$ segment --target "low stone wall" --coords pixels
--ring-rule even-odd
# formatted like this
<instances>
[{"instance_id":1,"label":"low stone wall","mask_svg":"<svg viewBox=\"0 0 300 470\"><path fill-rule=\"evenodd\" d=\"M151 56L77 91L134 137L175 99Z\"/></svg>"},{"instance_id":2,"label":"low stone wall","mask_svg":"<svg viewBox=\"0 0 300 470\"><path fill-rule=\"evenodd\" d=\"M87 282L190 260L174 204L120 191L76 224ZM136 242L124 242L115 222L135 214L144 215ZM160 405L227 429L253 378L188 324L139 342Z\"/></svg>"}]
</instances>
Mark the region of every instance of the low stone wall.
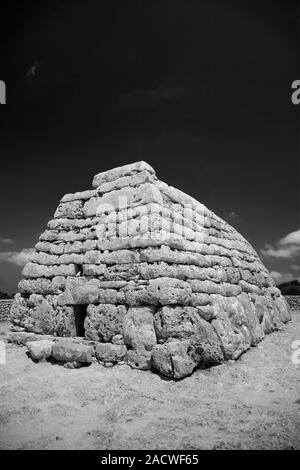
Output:
<instances>
[{"instance_id":1,"label":"low stone wall","mask_svg":"<svg viewBox=\"0 0 300 470\"><path fill-rule=\"evenodd\" d=\"M285 298L289 306L292 311L299 310L300 312L300 295L286 295Z\"/></svg>"},{"instance_id":2,"label":"low stone wall","mask_svg":"<svg viewBox=\"0 0 300 470\"><path fill-rule=\"evenodd\" d=\"M9 320L10 316L10 311L13 301L13 299L0 299L0 321L2 321Z\"/></svg>"}]
</instances>

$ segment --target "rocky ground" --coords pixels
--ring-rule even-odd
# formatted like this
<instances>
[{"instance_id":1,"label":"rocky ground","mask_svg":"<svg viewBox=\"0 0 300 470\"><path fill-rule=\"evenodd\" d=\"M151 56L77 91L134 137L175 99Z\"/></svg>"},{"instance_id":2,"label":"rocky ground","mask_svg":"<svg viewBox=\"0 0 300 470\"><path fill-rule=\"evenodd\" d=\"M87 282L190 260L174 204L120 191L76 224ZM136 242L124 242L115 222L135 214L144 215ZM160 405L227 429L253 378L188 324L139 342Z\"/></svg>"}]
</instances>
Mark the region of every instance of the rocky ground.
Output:
<instances>
[{"instance_id":1,"label":"rocky ground","mask_svg":"<svg viewBox=\"0 0 300 470\"><path fill-rule=\"evenodd\" d=\"M0 449L7 449L223 449L300 449L300 394L299 377L300 365L294 365L291 358L293 341L300 341L300 312L294 312L292 321L281 331L269 335L257 348L252 348L236 362L229 362L208 370L196 371L192 376L180 381L167 380L157 374L135 370L123 365L108 369L96 363L82 369L68 369L47 362L35 364L27 356L25 347L7 344L6 365L0 365ZM0 325L0 339L5 340L9 325L3 321Z\"/></svg>"}]
</instances>

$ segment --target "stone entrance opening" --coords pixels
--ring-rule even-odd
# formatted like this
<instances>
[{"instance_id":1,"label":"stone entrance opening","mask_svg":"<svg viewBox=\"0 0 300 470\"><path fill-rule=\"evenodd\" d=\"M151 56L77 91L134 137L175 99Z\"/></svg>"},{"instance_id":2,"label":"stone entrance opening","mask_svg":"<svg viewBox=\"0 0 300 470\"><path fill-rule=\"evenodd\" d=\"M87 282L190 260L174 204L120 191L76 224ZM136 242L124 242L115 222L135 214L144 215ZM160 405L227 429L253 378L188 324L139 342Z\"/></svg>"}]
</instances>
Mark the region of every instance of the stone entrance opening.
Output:
<instances>
[{"instance_id":1,"label":"stone entrance opening","mask_svg":"<svg viewBox=\"0 0 300 470\"><path fill-rule=\"evenodd\" d=\"M87 313L87 305L76 305L75 307L74 305L75 324L76 332L76 336L83 337L85 336L85 332L84 323Z\"/></svg>"}]
</instances>

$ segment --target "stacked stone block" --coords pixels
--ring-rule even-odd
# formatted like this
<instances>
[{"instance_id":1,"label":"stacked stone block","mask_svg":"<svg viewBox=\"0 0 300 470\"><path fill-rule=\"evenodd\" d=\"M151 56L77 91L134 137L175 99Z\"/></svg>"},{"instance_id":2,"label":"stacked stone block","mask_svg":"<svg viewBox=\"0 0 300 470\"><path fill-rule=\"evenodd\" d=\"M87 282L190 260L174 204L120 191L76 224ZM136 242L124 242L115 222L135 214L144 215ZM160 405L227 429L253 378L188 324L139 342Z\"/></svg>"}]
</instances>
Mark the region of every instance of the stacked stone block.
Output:
<instances>
[{"instance_id":1,"label":"stacked stone block","mask_svg":"<svg viewBox=\"0 0 300 470\"><path fill-rule=\"evenodd\" d=\"M48 227L40 237L31 261L24 267L23 275L12 311L13 322L31 332L63 336L78 336L78 321L84 316L84 334L86 339L98 342L98 357L103 362L127 361L132 367L147 369L154 367L167 376L180 378L192 373L195 368L218 364L227 359L237 359L242 353L262 340L264 335L280 328L291 317L286 302L253 248L236 230L192 197L158 180L154 170L146 162L138 162L95 175L92 190L64 195Z\"/></svg>"}]
</instances>

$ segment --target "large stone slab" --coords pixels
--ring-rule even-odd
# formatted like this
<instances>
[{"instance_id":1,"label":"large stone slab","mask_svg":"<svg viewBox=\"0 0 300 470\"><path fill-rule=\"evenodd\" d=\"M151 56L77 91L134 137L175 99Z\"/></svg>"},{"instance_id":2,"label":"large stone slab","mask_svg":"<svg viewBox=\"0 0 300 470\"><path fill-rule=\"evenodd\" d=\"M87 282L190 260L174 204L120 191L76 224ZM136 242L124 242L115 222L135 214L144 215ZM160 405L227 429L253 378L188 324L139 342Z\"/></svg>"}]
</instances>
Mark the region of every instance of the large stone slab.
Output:
<instances>
[{"instance_id":1,"label":"large stone slab","mask_svg":"<svg viewBox=\"0 0 300 470\"><path fill-rule=\"evenodd\" d=\"M154 326L154 322L153 315L155 311L153 307L147 306L149 307L133 307L129 308L127 313L124 319L123 329L124 343L131 348L135 350L142 349L150 351L157 342L156 337Z\"/></svg>"},{"instance_id":2,"label":"large stone slab","mask_svg":"<svg viewBox=\"0 0 300 470\"><path fill-rule=\"evenodd\" d=\"M103 342L110 342L114 336L119 334L123 335L123 322L127 310L124 305L114 306L116 305L102 304L97 306L89 305L87 309L87 316L84 323L85 331L85 335L87 339Z\"/></svg>"},{"instance_id":3,"label":"large stone slab","mask_svg":"<svg viewBox=\"0 0 300 470\"><path fill-rule=\"evenodd\" d=\"M55 341L52 348L52 356L55 361L63 363L68 363L75 362L88 365L92 362L92 347L90 346L81 344L75 341L64 339L60 339L59 341Z\"/></svg>"},{"instance_id":4,"label":"large stone slab","mask_svg":"<svg viewBox=\"0 0 300 470\"><path fill-rule=\"evenodd\" d=\"M62 306L65 305L86 305L90 304L97 303L99 299L100 281L97 279L90 279L83 277L69 277L67 279L65 291L58 297L58 304Z\"/></svg>"},{"instance_id":5,"label":"large stone slab","mask_svg":"<svg viewBox=\"0 0 300 470\"><path fill-rule=\"evenodd\" d=\"M45 266L30 262L24 266L22 273L24 277L29 278L51 278L57 276L75 276L79 270L78 266L73 264L62 265L52 266Z\"/></svg>"},{"instance_id":6,"label":"large stone slab","mask_svg":"<svg viewBox=\"0 0 300 470\"><path fill-rule=\"evenodd\" d=\"M51 335L39 335L32 332L23 331L21 332L10 332L8 335L8 342L23 346L30 342L41 341L43 341L47 340L51 342L55 338Z\"/></svg>"},{"instance_id":7,"label":"large stone slab","mask_svg":"<svg viewBox=\"0 0 300 470\"><path fill-rule=\"evenodd\" d=\"M174 339L171 339L162 345L156 345L152 351L152 363L155 368L164 375L174 378L183 378L191 374L198 365L188 353L189 345L189 341L182 341Z\"/></svg>"},{"instance_id":8,"label":"large stone slab","mask_svg":"<svg viewBox=\"0 0 300 470\"><path fill-rule=\"evenodd\" d=\"M126 165L103 172L97 174L94 178L92 183L94 188L96 188L102 184L108 183L124 177L130 177L134 176L138 173L147 171L151 175L155 175L155 171L150 165L143 161L138 162Z\"/></svg>"},{"instance_id":9,"label":"large stone slab","mask_svg":"<svg viewBox=\"0 0 300 470\"><path fill-rule=\"evenodd\" d=\"M85 217L101 216L103 214L122 209L149 203L155 203L162 204L163 200L162 196L158 188L154 185L150 183L146 183L136 188L127 188L103 194L103 197L96 197L92 198L84 204L83 213Z\"/></svg>"}]
</instances>

